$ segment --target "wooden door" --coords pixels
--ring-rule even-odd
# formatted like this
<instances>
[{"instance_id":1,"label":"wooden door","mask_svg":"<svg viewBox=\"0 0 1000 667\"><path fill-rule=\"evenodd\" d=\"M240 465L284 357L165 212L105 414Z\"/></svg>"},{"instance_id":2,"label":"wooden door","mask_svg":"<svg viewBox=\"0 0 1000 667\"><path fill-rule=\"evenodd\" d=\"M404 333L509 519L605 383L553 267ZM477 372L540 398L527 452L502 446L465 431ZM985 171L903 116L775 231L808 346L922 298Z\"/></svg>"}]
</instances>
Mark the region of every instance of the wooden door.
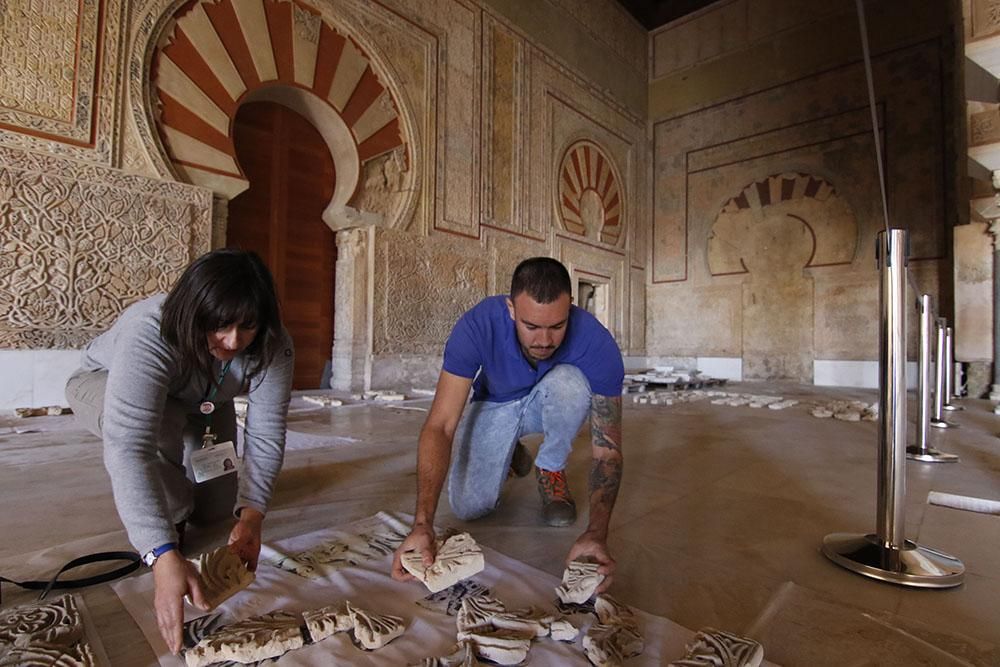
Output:
<instances>
[{"instance_id":1,"label":"wooden door","mask_svg":"<svg viewBox=\"0 0 1000 667\"><path fill-rule=\"evenodd\" d=\"M243 105L238 111L234 127L235 147L240 164L250 182L249 189L229 202L227 246L254 251L260 255L273 274L281 304L283 320L294 340L296 355L293 389L313 389L319 387L325 364L331 357L333 333L336 246L334 233L323 223L321 215L333 194L335 179L334 164L326 144L316 129L303 117L281 105L268 102L254 102Z\"/></svg>"}]
</instances>

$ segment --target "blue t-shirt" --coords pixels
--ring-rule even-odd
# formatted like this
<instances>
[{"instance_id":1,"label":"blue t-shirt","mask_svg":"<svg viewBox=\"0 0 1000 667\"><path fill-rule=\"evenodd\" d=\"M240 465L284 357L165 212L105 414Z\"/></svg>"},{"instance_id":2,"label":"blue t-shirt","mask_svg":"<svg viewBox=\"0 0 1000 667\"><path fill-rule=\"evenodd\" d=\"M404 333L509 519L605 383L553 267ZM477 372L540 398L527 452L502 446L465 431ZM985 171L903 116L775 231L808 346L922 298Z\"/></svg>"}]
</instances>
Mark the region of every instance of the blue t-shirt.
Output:
<instances>
[{"instance_id":1,"label":"blue t-shirt","mask_svg":"<svg viewBox=\"0 0 1000 667\"><path fill-rule=\"evenodd\" d=\"M523 354L517 337L514 320L510 316L504 295L486 298L463 315L455 325L445 345L443 369L457 376L475 379L473 401L505 402L522 398L557 364L568 364L578 367L588 380L593 393L608 396L620 396L624 374L624 366L620 350L611 334L593 315L575 305L571 306L566 334L561 344L550 358L538 362L534 369Z\"/></svg>"}]
</instances>

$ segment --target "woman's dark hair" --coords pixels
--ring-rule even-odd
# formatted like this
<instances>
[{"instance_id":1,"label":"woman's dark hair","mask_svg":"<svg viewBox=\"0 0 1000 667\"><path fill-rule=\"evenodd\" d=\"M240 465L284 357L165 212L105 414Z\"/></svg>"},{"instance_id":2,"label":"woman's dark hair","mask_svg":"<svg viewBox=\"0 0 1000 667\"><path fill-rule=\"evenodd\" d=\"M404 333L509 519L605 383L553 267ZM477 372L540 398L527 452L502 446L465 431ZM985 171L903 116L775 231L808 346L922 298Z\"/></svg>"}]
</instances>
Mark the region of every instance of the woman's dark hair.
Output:
<instances>
[{"instance_id":1,"label":"woman's dark hair","mask_svg":"<svg viewBox=\"0 0 1000 667\"><path fill-rule=\"evenodd\" d=\"M550 303L556 300L563 294L572 294L572 288L570 276L565 266L557 260L547 257L537 257L524 260L516 268L512 277L510 292L510 299L525 291L535 302L542 304Z\"/></svg>"},{"instance_id":2,"label":"woman's dark hair","mask_svg":"<svg viewBox=\"0 0 1000 667\"><path fill-rule=\"evenodd\" d=\"M218 381L213 372L214 359L210 354L207 339L208 334L235 324L242 327L257 327L256 336L245 352L251 360L247 372L248 379L258 375L272 362L280 342L282 329L279 306L271 274L258 255L252 252L232 249L219 249L201 256L187 267L164 301L161 318L161 336L179 355L180 372L183 382L189 382L193 377Z\"/></svg>"}]
</instances>

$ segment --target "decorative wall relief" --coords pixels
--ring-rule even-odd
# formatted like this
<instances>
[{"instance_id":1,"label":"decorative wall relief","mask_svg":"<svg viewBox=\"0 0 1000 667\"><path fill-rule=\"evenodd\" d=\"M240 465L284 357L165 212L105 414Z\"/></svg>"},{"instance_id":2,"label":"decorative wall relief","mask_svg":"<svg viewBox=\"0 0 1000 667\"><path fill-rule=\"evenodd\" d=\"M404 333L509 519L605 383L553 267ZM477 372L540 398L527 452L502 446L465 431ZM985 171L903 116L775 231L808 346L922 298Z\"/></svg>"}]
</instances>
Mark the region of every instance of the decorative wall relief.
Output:
<instances>
[{"instance_id":1,"label":"decorative wall relief","mask_svg":"<svg viewBox=\"0 0 1000 667\"><path fill-rule=\"evenodd\" d=\"M0 144L39 150L111 166L115 159L118 130L116 123L118 105L119 51L122 38L123 0L94 0L86 2L65 2L61 0L5 0L0 6Z\"/></svg>"},{"instance_id":2,"label":"decorative wall relief","mask_svg":"<svg viewBox=\"0 0 1000 667\"><path fill-rule=\"evenodd\" d=\"M0 348L78 348L111 325L118 314L128 305L150 294L167 291L189 262L210 248L212 202L210 192L181 184L161 182L112 170L14 149L0 149Z\"/></svg>"},{"instance_id":3,"label":"decorative wall relief","mask_svg":"<svg viewBox=\"0 0 1000 667\"><path fill-rule=\"evenodd\" d=\"M1000 3L995 0L971 0L971 35L973 39L979 39L991 36L1000 31Z\"/></svg>"},{"instance_id":4,"label":"decorative wall relief","mask_svg":"<svg viewBox=\"0 0 1000 667\"><path fill-rule=\"evenodd\" d=\"M581 139L567 148L559 165L557 197L556 205L559 219L566 230L593 240L617 246L625 237L622 232L623 210L623 199L617 170L603 149L591 141Z\"/></svg>"},{"instance_id":5,"label":"decorative wall relief","mask_svg":"<svg viewBox=\"0 0 1000 667\"><path fill-rule=\"evenodd\" d=\"M482 260L479 246L440 236L423 240L405 233L379 230L376 239L375 279L376 317L373 345L373 354L413 354L440 355L453 326L461 315L487 295L488 265Z\"/></svg>"}]
</instances>

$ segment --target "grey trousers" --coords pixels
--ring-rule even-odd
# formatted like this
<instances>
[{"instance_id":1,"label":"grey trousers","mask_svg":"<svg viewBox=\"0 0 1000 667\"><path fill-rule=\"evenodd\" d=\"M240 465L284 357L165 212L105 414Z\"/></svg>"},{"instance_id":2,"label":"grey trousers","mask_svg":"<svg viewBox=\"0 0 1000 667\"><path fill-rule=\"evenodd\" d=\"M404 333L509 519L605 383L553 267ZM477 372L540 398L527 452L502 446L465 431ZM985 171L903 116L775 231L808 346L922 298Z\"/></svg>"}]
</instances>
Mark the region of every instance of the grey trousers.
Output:
<instances>
[{"instance_id":1,"label":"grey trousers","mask_svg":"<svg viewBox=\"0 0 1000 667\"><path fill-rule=\"evenodd\" d=\"M168 397L164 408L160 431L156 442L157 456L155 467L162 485L170 514L175 524L187 520L196 523L210 523L232 515L237 493L237 474L230 474L199 484L195 483L190 462L191 454L202 446L202 435L205 430L205 419L200 413L190 414L178 400ZM103 437L102 430L105 391L108 375L106 371L91 372L77 371L68 379L65 391L66 397L78 423L96 436ZM212 427L220 442L229 441L236 443L237 434L234 404L230 401L218 404L212 416ZM183 449L182 465L177 464L177 453Z\"/></svg>"}]
</instances>

